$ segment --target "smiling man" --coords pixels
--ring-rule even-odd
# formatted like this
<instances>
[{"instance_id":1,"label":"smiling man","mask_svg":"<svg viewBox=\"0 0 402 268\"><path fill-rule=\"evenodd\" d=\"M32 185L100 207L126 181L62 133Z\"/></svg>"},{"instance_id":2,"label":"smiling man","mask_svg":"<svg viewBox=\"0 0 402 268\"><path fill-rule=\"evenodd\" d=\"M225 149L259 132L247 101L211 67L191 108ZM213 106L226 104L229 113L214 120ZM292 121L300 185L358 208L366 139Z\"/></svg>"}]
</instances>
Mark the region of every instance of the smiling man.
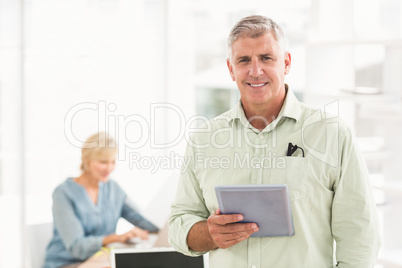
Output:
<instances>
[{"instance_id":1,"label":"smiling man","mask_svg":"<svg viewBox=\"0 0 402 268\"><path fill-rule=\"evenodd\" d=\"M234 26L229 36L227 64L231 78L237 84L241 97L238 106L208 122L200 132L192 136L185 155L190 164L183 168L175 200L171 208L169 241L179 251L185 254L195 256L210 252L210 268L261 267L273 268L316 267L366 268L374 266L380 243L376 210L365 164L348 127L338 116L326 114L300 103L285 83L285 75L289 73L291 65L291 54L286 51L284 34L276 23L264 16L251 16L242 19ZM224 215L220 213L214 190L214 186L227 184L284 184L288 186L293 215L295 235L280 237L249 237L260 229L256 223L239 223L244 217L238 214ZM269 158L282 165L246 164L247 160ZM209 164L201 159L225 159L225 168ZM299 145L299 149L290 156L286 153L290 143ZM238 165L238 159L243 159L242 165Z\"/></svg>"},{"instance_id":2,"label":"smiling man","mask_svg":"<svg viewBox=\"0 0 402 268\"><path fill-rule=\"evenodd\" d=\"M251 118L254 116L259 116L268 120L260 120L253 123L261 130L278 115L283 103L286 94L284 78L290 68L291 62L291 57L289 52L283 52L276 38L272 32L268 32L257 37L247 36L238 36L236 42L231 44L231 57L227 59L227 63L232 80L236 82L241 95L241 100L246 117Z\"/></svg>"}]
</instances>

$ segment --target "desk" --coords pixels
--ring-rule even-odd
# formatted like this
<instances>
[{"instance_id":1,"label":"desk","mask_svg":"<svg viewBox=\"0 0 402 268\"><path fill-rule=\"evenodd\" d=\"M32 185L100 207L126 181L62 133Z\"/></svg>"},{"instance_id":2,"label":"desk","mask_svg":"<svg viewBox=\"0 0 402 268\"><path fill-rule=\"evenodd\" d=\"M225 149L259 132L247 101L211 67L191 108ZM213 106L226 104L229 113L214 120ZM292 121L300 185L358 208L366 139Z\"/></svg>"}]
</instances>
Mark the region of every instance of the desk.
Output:
<instances>
[{"instance_id":1,"label":"desk","mask_svg":"<svg viewBox=\"0 0 402 268\"><path fill-rule=\"evenodd\" d=\"M110 248L106 248L104 247L84 262L77 267L78 268L109 268L111 267L110 258Z\"/></svg>"},{"instance_id":2,"label":"desk","mask_svg":"<svg viewBox=\"0 0 402 268\"><path fill-rule=\"evenodd\" d=\"M106 247L104 247L76 268L111 268L110 255L110 249L115 248L143 248L152 247L157 239L159 234L149 234L149 240L141 240L140 238L136 237L132 239L130 244L122 243L114 243L110 244Z\"/></svg>"}]
</instances>

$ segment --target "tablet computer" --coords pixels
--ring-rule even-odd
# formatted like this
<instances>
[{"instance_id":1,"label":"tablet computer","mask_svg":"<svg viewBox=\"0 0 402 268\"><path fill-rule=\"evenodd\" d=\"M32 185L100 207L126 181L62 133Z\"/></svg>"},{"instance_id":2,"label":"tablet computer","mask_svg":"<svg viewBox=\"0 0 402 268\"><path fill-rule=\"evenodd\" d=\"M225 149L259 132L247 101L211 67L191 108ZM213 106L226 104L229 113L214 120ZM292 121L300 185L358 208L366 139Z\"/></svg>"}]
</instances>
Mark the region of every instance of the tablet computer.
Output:
<instances>
[{"instance_id":1,"label":"tablet computer","mask_svg":"<svg viewBox=\"0 0 402 268\"><path fill-rule=\"evenodd\" d=\"M244 219L240 222L252 222L258 224L259 231L252 234L251 237L264 237L287 236L293 236L295 232L293 224L293 220L287 184L262 184L260 185L227 185L215 186L215 190L220 210L222 214L242 214Z\"/></svg>"}]
</instances>

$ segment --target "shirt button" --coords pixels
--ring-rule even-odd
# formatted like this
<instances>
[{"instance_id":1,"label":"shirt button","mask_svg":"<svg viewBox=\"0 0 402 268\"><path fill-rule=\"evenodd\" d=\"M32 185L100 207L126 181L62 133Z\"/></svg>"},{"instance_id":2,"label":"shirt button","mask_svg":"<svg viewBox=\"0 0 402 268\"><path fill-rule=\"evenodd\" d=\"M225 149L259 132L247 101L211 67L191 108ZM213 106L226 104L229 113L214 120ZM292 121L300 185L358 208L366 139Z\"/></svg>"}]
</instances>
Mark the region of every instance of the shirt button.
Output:
<instances>
[{"instance_id":1,"label":"shirt button","mask_svg":"<svg viewBox=\"0 0 402 268\"><path fill-rule=\"evenodd\" d=\"M258 268L254 265L252 265L251 268Z\"/></svg>"},{"instance_id":2,"label":"shirt button","mask_svg":"<svg viewBox=\"0 0 402 268\"><path fill-rule=\"evenodd\" d=\"M262 135L259 136L261 140L262 139L265 137ZM254 268L256 267L251 267Z\"/></svg>"}]
</instances>

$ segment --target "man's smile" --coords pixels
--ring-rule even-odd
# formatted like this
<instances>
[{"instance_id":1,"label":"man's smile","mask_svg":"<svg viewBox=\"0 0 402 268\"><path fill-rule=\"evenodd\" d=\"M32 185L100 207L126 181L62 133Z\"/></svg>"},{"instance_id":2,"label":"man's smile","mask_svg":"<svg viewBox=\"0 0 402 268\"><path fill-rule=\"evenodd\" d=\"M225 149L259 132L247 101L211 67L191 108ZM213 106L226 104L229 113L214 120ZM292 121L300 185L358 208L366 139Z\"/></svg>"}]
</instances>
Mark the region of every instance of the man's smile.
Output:
<instances>
[{"instance_id":1,"label":"man's smile","mask_svg":"<svg viewBox=\"0 0 402 268\"><path fill-rule=\"evenodd\" d=\"M259 87L264 86L269 83L267 82L263 83L247 83L249 86L254 87Z\"/></svg>"}]
</instances>

